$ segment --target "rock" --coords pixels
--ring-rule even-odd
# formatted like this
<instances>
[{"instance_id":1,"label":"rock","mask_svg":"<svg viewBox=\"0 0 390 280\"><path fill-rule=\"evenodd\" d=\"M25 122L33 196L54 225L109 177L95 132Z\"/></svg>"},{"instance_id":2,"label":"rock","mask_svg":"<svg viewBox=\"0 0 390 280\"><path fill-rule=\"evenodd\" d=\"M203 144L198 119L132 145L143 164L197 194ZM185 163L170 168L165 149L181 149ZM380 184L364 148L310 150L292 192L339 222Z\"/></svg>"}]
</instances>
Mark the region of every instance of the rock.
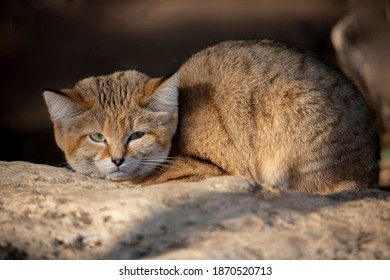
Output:
<instances>
[{"instance_id":1,"label":"rock","mask_svg":"<svg viewBox=\"0 0 390 280\"><path fill-rule=\"evenodd\" d=\"M390 149L390 81L388 78L390 74L390 58L389 54L390 46L390 6L387 0L366 1L364 0L356 0L352 2L350 12L336 24L332 30L331 39L337 55L339 63L344 72L354 81L362 92L374 111L378 128L381 138L382 146Z\"/></svg>"},{"instance_id":2,"label":"rock","mask_svg":"<svg viewBox=\"0 0 390 280\"><path fill-rule=\"evenodd\" d=\"M253 181L239 177L223 177L213 178L197 183L165 184L146 187L134 186L90 178L65 169L22 162L0 162L0 258L5 259L204 259L390 259L390 192L370 189L359 191L350 191L324 196L285 191L260 185Z\"/></svg>"}]
</instances>

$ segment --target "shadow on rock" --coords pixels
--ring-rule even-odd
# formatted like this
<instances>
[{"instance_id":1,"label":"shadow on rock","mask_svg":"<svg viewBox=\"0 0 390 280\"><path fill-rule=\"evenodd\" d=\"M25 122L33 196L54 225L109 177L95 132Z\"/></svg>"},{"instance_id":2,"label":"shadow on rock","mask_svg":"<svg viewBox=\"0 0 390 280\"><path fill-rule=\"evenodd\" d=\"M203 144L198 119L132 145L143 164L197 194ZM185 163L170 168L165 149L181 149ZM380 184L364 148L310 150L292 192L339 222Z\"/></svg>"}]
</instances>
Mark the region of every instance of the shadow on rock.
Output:
<instances>
[{"instance_id":1,"label":"shadow on rock","mask_svg":"<svg viewBox=\"0 0 390 280\"><path fill-rule=\"evenodd\" d=\"M320 237L333 238L339 247L344 247L338 251L346 253L335 258L347 258L348 253L359 247L359 233L356 237L352 232L357 230L358 225L350 223L349 216L359 215L363 211L370 211L371 206L365 210L361 209L361 204L370 201L374 204L378 201L386 202L390 201L390 193L377 190L349 191L323 196L292 192L281 192L277 194L269 194L260 187L251 193L210 193L183 203L175 205L170 209L139 225L136 229L129 232L105 258L112 259L185 258L216 259L239 258L252 259L275 258L301 258L305 259L329 258L328 254L335 253L321 249L323 245L332 247L332 242L314 245L314 240ZM350 235L351 243L342 239L346 232ZM362 220L370 219L368 215L363 215ZM317 249L311 255L312 246ZM274 241L280 238L280 244ZM270 254L269 250L274 250L274 254ZM363 226L360 231L365 231Z\"/></svg>"}]
</instances>

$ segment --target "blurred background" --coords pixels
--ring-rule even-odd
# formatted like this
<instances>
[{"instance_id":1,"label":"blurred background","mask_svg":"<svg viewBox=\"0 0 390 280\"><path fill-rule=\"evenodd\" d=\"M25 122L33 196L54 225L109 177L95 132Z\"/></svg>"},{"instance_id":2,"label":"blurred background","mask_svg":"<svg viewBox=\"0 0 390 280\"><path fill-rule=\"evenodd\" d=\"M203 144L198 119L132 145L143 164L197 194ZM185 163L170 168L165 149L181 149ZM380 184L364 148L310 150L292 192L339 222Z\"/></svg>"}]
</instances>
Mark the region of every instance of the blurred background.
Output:
<instances>
[{"instance_id":1,"label":"blurred background","mask_svg":"<svg viewBox=\"0 0 390 280\"><path fill-rule=\"evenodd\" d=\"M42 94L45 88L63 88L73 86L78 80L93 75L104 75L118 70L135 69L152 76L163 76L175 70L190 56L197 51L220 41L232 39L260 39L267 38L287 43L297 47L310 50L329 62L342 67L371 98L373 107L381 107L383 91L389 94L389 88L385 85L385 90L376 88L374 94L370 94L370 85L360 73L361 57L359 53L361 42L373 34L372 29L381 31L375 37L377 41L390 39L388 9L388 1L383 0L361 1L334 0L177 0L23 0L2 0L0 6L0 68L1 72L0 115L0 160L10 161L19 160L56 165L65 162L61 152L55 145L52 128ZM389 62L390 45L381 49L381 64ZM364 18L373 19L384 18L379 27L364 22ZM379 126L385 131L381 108L378 119ZM380 53L367 47L362 53ZM382 81L390 80L388 74L383 74ZM366 15L368 7L373 7L374 12ZM370 65L366 72L373 73ZM350 17L355 13L361 16Z\"/></svg>"}]
</instances>

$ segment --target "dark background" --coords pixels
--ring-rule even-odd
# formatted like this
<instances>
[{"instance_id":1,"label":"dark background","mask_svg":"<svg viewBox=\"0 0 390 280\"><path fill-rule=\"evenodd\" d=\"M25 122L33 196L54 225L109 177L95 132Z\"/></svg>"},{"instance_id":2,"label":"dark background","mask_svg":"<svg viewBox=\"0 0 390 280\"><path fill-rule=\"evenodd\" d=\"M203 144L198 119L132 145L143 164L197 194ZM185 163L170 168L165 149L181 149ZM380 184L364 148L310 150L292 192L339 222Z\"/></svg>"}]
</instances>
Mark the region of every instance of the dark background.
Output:
<instances>
[{"instance_id":1,"label":"dark background","mask_svg":"<svg viewBox=\"0 0 390 280\"><path fill-rule=\"evenodd\" d=\"M63 163L64 159L61 152L55 145L52 128L42 94L43 89L71 87L80 79L93 75L104 75L118 70L135 69L152 76L163 76L175 70L193 53L207 46L227 39L258 39L269 38L313 51L332 63L337 63L330 40L330 32L335 23L348 12L349 2L341 0L186 0L110 0L20 0L6 1L2 0L0 6L0 81L1 85L0 102L0 160L10 161L19 160L56 165Z\"/></svg>"}]
</instances>

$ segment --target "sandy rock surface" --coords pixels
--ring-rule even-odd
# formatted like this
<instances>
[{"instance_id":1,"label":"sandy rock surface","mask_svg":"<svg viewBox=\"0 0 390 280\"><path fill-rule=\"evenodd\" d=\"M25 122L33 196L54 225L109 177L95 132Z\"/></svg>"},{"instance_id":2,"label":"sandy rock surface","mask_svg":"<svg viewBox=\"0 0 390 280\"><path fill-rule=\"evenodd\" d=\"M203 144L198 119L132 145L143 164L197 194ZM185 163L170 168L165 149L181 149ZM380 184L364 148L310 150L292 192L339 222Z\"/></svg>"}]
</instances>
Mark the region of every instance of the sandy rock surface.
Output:
<instances>
[{"instance_id":1,"label":"sandy rock surface","mask_svg":"<svg viewBox=\"0 0 390 280\"><path fill-rule=\"evenodd\" d=\"M264 187L252 181L238 177L225 177L213 178L198 183L166 184L147 187L133 186L85 177L65 169L22 162L0 162L0 259L198 259L390 259L390 192L378 190L368 190L321 196L282 191L274 188Z\"/></svg>"}]
</instances>

